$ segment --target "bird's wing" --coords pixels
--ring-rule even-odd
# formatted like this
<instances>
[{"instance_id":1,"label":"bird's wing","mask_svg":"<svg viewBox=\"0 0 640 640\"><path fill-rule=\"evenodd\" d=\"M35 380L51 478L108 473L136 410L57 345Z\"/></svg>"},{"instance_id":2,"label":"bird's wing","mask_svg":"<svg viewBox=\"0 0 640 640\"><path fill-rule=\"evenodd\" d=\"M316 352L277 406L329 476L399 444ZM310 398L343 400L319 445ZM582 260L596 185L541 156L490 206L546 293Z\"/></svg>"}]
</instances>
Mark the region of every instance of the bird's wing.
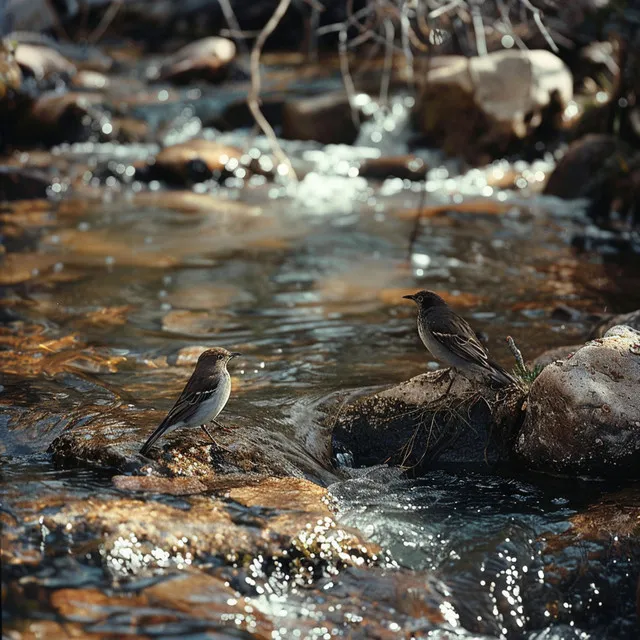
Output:
<instances>
[{"instance_id":1,"label":"bird's wing","mask_svg":"<svg viewBox=\"0 0 640 640\"><path fill-rule=\"evenodd\" d=\"M430 328L433 337L444 346L459 357L485 368L491 368L486 350L477 337L475 333L469 325L464 319L453 312L447 317L442 317L441 321L434 322Z\"/></svg>"},{"instance_id":2,"label":"bird's wing","mask_svg":"<svg viewBox=\"0 0 640 640\"><path fill-rule=\"evenodd\" d=\"M216 391L220 382L219 379L215 380L211 380L211 384L204 388L200 379L193 375L188 382L180 396L172 408L163 420L151 435L141 449L141 453L145 454L164 432L172 426L178 423L183 423L187 424L197 412L202 402L212 396Z\"/></svg>"}]
</instances>

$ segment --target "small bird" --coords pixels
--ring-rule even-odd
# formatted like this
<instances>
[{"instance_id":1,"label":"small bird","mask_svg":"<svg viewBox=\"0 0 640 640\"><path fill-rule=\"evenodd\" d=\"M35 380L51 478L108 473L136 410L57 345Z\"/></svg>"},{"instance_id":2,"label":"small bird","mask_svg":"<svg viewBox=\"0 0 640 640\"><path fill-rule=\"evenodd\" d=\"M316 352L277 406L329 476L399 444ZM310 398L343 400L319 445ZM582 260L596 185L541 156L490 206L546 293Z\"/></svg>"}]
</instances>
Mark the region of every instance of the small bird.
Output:
<instances>
[{"instance_id":1,"label":"small bird","mask_svg":"<svg viewBox=\"0 0 640 640\"><path fill-rule=\"evenodd\" d=\"M433 356L469 379L475 379L479 377L488 378L493 382L502 386L516 384L516 379L496 363L490 360L485 349L468 323L451 309L443 299L432 291L424 290L402 298L413 300L418 305L417 327L421 340Z\"/></svg>"},{"instance_id":2,"label":"small bird","mask_svg":"<svg viewBox=\"0 0 640 640\"><path fill-rule=\"evenodd\" d=\"M155 430L140 450L141 455L146 455L155 442L162 436L180 427L201 427L214 444L217 444L205 426L212 421L218 427L225 428L215 420L226 404L229 398L231 390L231 379L227 367L228 361L242 354L229 351L223 348L217 347L204 351L199 357L194 371L177 401L162 422Z\"/></svg>"}]
</instances>

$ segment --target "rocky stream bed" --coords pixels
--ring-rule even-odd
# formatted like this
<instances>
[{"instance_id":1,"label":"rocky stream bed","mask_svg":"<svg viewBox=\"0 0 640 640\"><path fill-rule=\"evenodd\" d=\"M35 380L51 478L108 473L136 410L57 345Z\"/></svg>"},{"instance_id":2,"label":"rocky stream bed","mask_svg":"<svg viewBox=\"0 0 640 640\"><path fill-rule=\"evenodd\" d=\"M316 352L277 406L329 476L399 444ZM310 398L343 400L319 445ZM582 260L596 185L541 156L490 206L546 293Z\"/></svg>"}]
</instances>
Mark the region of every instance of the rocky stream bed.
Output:
<instances>
[{"instance_id":1,"label":"rocky stream bed","mask_svg":"<svg viewBox=\"0 0 640 640\"><path fill-rule=\"evenodd\" d=\"M0 210L3 250L0 260L0 426L3 638L475 638L579 639L637 638L640 601L640 284L638 265L637 108L619 107L634 88L624 66L635 64L624 37L586 43L554 23L561 50L551 53L539 28L520 33L530 48L511 47L488 29L486 56L468 56L461 40L448 40L409 76L404 54L354 59L352 92L345 91L344 60L330 45L312 53L291 52L292 29L276 32L280 48L262 53L261 107L287 160L258 129L247 102L252 77L248 47L218 35L210 14L201 39L171 31L173 4L158 3L155 37L147 42L136 30L136 3L125 3L102 39L83 44L17 28L34 18L12 7L14 24L0 51ZM497 361L518 374L519 384L501 390L442 373L417 338L414 307L401 296L432 288L472 324ZM214 445L198 430L174 431L143 457L139 448L175 401L203 349L221 345L243 354L230 365L233 391ZM526 363L518 369L506 336L513 337ZM69 7L66 28L83 33L81 20ZM257 2L243 27L263 23ZM322 24L341 19L340 7L330 6ZM91 23L105 8L96 1L85 18ZM614 117L628 136L605 126ZM601 24L585 8L584 25Z\"/></svg>"}]
</instances>

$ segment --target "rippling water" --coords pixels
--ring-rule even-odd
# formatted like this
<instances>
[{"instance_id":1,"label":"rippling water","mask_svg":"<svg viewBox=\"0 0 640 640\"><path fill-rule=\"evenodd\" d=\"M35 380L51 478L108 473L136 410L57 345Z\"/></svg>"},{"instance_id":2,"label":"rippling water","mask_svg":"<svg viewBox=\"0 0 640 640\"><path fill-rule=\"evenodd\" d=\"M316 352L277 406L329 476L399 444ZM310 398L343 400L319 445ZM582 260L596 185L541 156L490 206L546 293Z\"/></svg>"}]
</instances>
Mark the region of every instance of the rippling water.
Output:
<instances>
[{"instance_id":1,"label":"rippling water","mask_svg":"<svg viewBox=\"0 0 640 640\"><path fill-rule=\"evenodd\" d=\"M402 138L387 135L406 120L405 98L398 98L390 116L368 124L357 148L323 148L312 143L285 143L302 181L293 188L236 173L223 186L206 182L196 190L220 197L220 208L189 208L160 197L148 206L135 199L140 185L124 190L70 190L60 207L50 206L40 227L22 223L22 233L6 241L11 251L20 251L29 276L4 289L7 332L6 347L20 351L23 344L44 344L45 354L16 357L3 377L3 414L0 418L5 525L35 514L41 496L105 498L119 495L106 471L56 469L46 453L48 445L88 403L98 411L117 395L135 407L168 410L193 366L169 366L182 347L222 345L245 354L233 365L234 392L224 416L259 423L303 441L315 425L318 405L340 392L402 381L435 366L416 337L414 309L401 298L406 292L427 287L449 293L460 311L488 336L491 352L505 363L509 357L503 338L512 335L527 358L551 347L582 341L587 326L552 320L549 313L558 302L593 310L604 309L617 291L608 266L597 256L576 254L570 247L572 229L581 226L581 208L534 195L553 163L506 165L459 175L434 155L423 156L432 167L426 180L425 214L414 246L409 242L425 184L399 179L376 181L359 176L359 163L380 154L406 151ZM428 637L528 637L532 638L635 637L633 597L639 567L634 544L622 551L572 537L571 517L612 489L596 482L522 478L507 470L445 468L410 481L392 469L346 470L347 478L331 486L342 523L356 527L390 554L388 572L398 565L417 571L429 570L469 607L445 612L446 624ZM365 613L379 595L364 576L345 574L310 590L279 588L277 574L255 573L270 588L248 595L256 610L279 615L290 633L302 618L309 637L326 637L338 614L323 608L323 592L356 593ZM39 600L28 584L49 588L95 586L108 592L111 587L99 567L78 557L55 555L65 541L48 541L50 557L24 584L19 609L2 614L14 623L34 618L27 603ZM49 341L73 339L96 355L58 369L52 360L40 371ZM393 617L420 619L409 592L389 605L377 637L392 637L401 629ZM58 155L81 168L93 156L113 157L117 149L82 145L58 149ZM248 148L258 158L267 145L242 133L225 134L222 140ZM185 621L162 633L202 638L197 623ZM128 623L125 615L95 631L122 633ZM136 156L131 147L119 155L124 167Z\"/></svg>"}]
</instances>

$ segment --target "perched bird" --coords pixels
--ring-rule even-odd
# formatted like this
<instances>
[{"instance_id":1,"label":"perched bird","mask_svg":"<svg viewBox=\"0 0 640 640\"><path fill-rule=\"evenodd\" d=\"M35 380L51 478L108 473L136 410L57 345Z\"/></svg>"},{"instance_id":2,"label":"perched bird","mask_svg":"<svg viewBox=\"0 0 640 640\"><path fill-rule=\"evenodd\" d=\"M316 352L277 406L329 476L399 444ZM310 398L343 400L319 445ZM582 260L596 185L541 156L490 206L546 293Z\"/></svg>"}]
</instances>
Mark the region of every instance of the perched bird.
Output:
<instances>
[{"instance_id":1,"label":"perched bird","mask_svg":"<svg viewBox=\"0 0 640 640\"><path fill-rule=\"evenodd\" d=\"M228 361L242 354L230 352L223 348L213 348L205 351L199 357L194 371L177 401L165 418L148 439L140 451L141 455L146 455L155 442L162 436L180 427L201 427L213 443L217 444L205 426L211 422L219 427L224 428L215 419L223 409L229 399L231 388L231 379L227 367Z\"/></svg>"},{"instance_id":2,"label":"perched bird","mask_svg":"<svg viewBox=\"0 0 640 640\"><path fill-rule=\"evenodd\" d=\"M516 384L515 378L497 364L489 359L487 352L468 323L451 309L443 299L432 291L425 290L402 297L413 300L418 306L417 326L421 340L434 357L460 373L468 379L475 379L482 377L502 386Z\"/></svg>"}]
</instances>

